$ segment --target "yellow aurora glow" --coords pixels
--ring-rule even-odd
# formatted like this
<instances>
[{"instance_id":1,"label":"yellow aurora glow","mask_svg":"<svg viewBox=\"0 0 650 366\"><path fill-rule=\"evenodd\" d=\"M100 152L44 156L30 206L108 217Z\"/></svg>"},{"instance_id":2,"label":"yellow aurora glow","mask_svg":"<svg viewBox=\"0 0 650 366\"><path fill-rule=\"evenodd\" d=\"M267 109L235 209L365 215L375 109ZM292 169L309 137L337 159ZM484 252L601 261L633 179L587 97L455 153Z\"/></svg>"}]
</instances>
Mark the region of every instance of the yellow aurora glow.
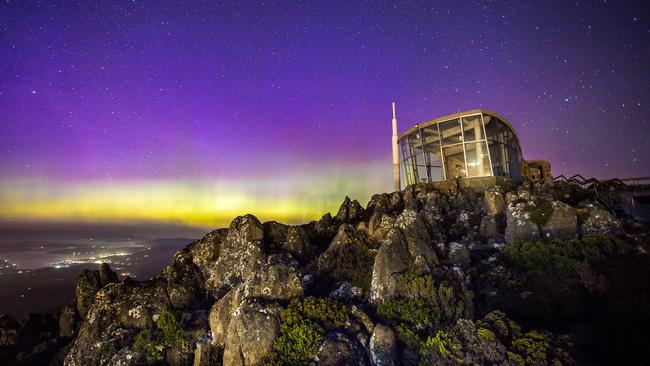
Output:
<instances>
[{"instance_id":1,"label":"yellow aurora glow","mask_svg":"<svg viewBox=\"0 0 650 366\"><path fill-rule=\"evenodd\" d=\"M373 193L385 191L390 184L387 168L382 169L375 166L352 168L331 167L298 172L290 176L240 179L235 180L211 179L115 181L54 182L32 179L14 180L0 179L0 219L14 221L101 222L122 222L143 221L170 222L209 227L226 226L237 215L252 213L262 221L273 220L289 223L301 223L320 218L326 212L335 212L346 195L358 199L364 205Z\"/></svg>"}]
</instances>

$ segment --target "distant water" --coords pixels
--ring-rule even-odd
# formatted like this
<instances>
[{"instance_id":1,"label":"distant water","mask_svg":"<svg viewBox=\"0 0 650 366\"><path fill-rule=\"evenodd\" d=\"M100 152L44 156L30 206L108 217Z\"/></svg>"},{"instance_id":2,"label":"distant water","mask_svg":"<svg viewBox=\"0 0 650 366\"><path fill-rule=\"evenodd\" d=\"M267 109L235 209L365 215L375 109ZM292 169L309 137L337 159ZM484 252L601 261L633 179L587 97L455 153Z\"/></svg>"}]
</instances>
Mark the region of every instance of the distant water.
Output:
<instances>
[{"instance_id":1,"label":"distant water","mask_svg":"<svg viewBox=\"0 0 650 366\"><path fill-rule=\"evenodd\" d=\"M5 313L15 316L21 316L30 312L53 312L72 299L74 295L74 284L79 273L85 268L98 269L101 262L108 262L121 278L128 276L138 280L147 279L158 274L169 261L175 252L205 234L209 229L167 225L104 225L82 224L75 225L65 224L22 224L0 223L0 314Z\"/></svg>"}]
</instances>

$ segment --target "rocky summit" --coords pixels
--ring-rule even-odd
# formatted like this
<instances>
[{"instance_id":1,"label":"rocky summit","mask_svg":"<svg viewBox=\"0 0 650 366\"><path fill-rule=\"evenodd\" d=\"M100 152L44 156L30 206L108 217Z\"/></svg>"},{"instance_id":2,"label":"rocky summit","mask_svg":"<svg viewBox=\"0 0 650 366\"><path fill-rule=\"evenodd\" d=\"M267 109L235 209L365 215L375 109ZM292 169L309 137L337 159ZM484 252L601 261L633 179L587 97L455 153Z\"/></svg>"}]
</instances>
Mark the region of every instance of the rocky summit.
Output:
<instances>
[{"instance_id":1,"label":"rocky summit","mask_svg":"<svg viewBox=\"0 0 650 366\"><path fill-rule=\"evenodd\" d=\"M75 299L56 315L32 315L22 320L0 316L0 357L2 364L105 365L413 365L520 365L647 364L650 359L650 270L648 226L629 218L613 216L592 192L564 183L547 182L512 186L495 186L479 192L454 186L412 185L403 191L375 195L365 207L347 197L334 217L329 214L302 226L260 221L251 214L235 218L228 228L217 229L176 253L159 275L147 281L120 280L106 264L97 271L84 271L78 278Z\"/></svg>"}]
</instances>

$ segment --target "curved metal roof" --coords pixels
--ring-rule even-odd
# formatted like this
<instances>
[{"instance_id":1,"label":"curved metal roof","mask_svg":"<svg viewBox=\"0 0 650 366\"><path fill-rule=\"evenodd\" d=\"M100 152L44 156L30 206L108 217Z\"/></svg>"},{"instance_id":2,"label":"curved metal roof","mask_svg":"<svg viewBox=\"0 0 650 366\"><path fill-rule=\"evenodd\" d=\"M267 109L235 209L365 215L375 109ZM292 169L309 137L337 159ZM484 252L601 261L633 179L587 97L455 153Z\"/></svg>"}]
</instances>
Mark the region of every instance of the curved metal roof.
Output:
<instances>
[{"instance_id":1,"label":"curved metal roof","mask_svg":"<svg viewBox=\"0 0 650 366\"><path fill-rule=\"evenodd\" d=\"M470 115L483 114L490 115L497 118L503 122L513 133L519 142L519 137L517 133L508 120L504 117L498 113L483 109L475 109L444 116L417 124L403 133L399 136L398 141L401 141L405 137L418 130L424 128L428 126L455 119Z\"/></svg>"}]
</instances>

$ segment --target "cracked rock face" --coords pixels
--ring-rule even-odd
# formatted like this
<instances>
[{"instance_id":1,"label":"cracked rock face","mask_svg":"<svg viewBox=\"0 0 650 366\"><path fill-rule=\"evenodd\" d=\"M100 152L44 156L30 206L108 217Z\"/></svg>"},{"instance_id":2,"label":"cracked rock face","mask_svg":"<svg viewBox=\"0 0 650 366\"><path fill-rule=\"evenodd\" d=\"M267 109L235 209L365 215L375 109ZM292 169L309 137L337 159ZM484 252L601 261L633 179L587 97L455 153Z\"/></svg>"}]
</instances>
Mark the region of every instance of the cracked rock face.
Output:
<instances>
[{"instance_id":1,"label":"cracked rock face","mask_svg":"<svg viewBox=\"0 0 650 366\"><path fill-rule=\"evenodd\" d=\"M377 366L390 366L397 365L398 361L398 341L394 331L391 328L381 324L377 324L374 328L374 330L370 339L369 348L372 365Z\"/></svg>"},{"instance_id":2,"label":"cracked rock face","mask_svg":"<svg viewBox=\"0 0 650 366\"><path fill-rule=\"evenodd\" d=\"M541 234L544 239L573 239L577 237L577 218L576 209L564 203L557 201L552 201L553 213L546 223L541 228Z\"/></svg>"},{"instance_id":3,"label":"cracked rock face","mask_svg":"<svg viewBox=\"0 0 650 366\"><path fill-rule=\"evenodd\" d=\"M506 216L507 224L505 234L505 239L507 243L513 243L527 241L532 241L540 239L540 233L537 224L536 224L530 220L530 214L525 211L526 203L522 202L516 203L508 203L506 211Z\"/></svg>"},{"instance_id":4,"label":"cracked rock face","mask_svg":"<svg viewBox=\"0 0 650 366\"><path fill-rule=\"evenodd\" d=\"M216 294L222 294L226 292L231 288L244 281L256 271L260 269L266 262L263 240L264 231L261 223L253 215L244 215L236 218L231 224L226 238L221 245L219 257L216 263L214 271L210 276L213 280L211 284Z\"/></svg>"},{"instance_id":5,"label":"cracked rock face","mask_svg":"<svg viewBox=\"0 0 650 366\"><path fill-rule=\"evenodd\" d=\"M366 353L363 348L356 339L352 339L346 335L340 332L335 331L327 333L315 359L317 365L329 366L346 365L356 365L363 366L367 365Z\"/></svg>"},{"instance_id":6,"label":"cracked rock face","mask_svg":"<svg viewBox=\"0 0 650 366\"><path fill-rule=\"evenodd\" d=\"M273 304L262 305L261 303L244 301L240 306L235 309L229 322L223 357L223 364L236 366L253 365L259 364L264 357L273 350L273 342L279 336L280 328L280 323L279 314L282 309L281 305Z\"/></svg>"},{"instance_id":7,"label":"cracked rock face","mask_svg":"<svg viewBox=\"0 0 650 366\"><path fill-rule=\"evenodd\" d=\"M371 282L370 295L371 303L378 304L393 298L398 295L397 280L396 276L408 268L408 251L406 242L401 232L398 228L392 228L389 232L380 247L375 258Z\"/></svg>"},{"instance_id":8,"label":"cracked rock face","mask_svg":"<svg viewBox=\"0 0 650 366\"><path fill-rule=\"evenodd\" d=\"M205 283L203 279L203 275L198 266L193 262L188 250L184 249L176 253L172 261L163 271L162 275L167 281L167 292L172 306L178 309L194 309L201 308L204 304L206 300Z\"/></svg>"},{"instance_id":9,"label":"cracked rock face","mask_svg":"<svg viewBox=\"0 0 650 366\"><path fill-rule=\"evenodd\" d=\"M243 285L243 297L248 298L266 300L288 300L303 296L303 287L299 272L293 267L282 263L278 264L265 265L262 269L256 272L245 281Z\"/></svg>"},{"instance_id":10,"label":"cracked rock face","mask_svg":"<svg viewBox=\"0 0 650 366\"><path fill-rule=\"evenodd\" d=\"M609 212L601 209L591 204L588 208L588 215L580 227L582 235L586 235L604 233L617 233L621 231L621 223Z\"/></svg>"}]
</instances>

